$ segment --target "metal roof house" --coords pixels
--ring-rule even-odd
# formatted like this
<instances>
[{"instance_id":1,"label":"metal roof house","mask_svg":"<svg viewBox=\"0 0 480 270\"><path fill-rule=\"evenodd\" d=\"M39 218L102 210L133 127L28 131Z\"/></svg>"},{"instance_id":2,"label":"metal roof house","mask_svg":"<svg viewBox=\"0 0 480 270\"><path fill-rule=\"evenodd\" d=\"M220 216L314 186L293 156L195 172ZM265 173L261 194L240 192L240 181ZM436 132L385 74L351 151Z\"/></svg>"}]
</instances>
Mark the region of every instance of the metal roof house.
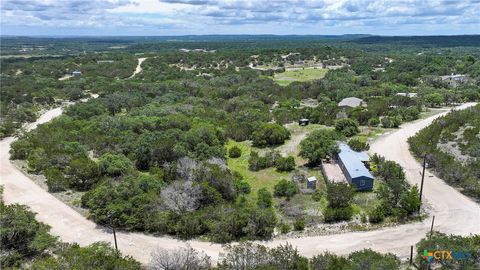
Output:
<instances>
[{"instance_id":1,"label":"metal roof house","mask_svg":"<svg viewBox=\"0 0 480 270\"><path fill-rule=\"evenodd\" d=\"M368 191L373 189L373 184L374 178L366 167L364 163L369 160L368 155L364 152L357 152L352 150L347 144L341 143L339 145L340 151L337 156L338 163L348 182L352 185L359 191Z\"/></svg>"},{"instance_id":2,"label":"metal roof house","mask_svg":"<svg viewBox=\"0 0 480 270\"><path fill-rule=\"evenodd\" d=\"M353 108L360 106L361 106L365 103L364 102L362 99L354 97L347 97L349 98L345 98L338 103L338 107L342 107L344 108L348 107Z\"/></svg>"}]
</instances>

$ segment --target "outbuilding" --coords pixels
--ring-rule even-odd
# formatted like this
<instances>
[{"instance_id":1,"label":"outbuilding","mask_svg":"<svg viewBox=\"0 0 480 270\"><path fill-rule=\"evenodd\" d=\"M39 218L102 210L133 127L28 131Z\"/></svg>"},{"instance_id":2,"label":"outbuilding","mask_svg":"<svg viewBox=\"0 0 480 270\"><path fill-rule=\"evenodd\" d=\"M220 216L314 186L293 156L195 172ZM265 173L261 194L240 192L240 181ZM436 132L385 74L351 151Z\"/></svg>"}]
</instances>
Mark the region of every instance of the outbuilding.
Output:
<instances>
[{"instance_id":1,"label":"outbuilding","mask_svg":"<svg viewBox=\"0 0 480 270\"><path fill-rule=\"evenodd\" d=\"M305 126L309 124L309 119L305 118L301 118L303 119L299 119L298 124L301 126Z\"/></svg>"},{"instance_id":2,"label":"outbuilding","mask_svg":"<svg viewBox=\"0 0 480 270\"><path fill-rule=\"evenodd\" d=\"M359 191L369 191L373 189L374 178L371 174L367 168L365 163L369 161L369 158L366 152L357 152L352 150L347 144L341 143L339 145L340 151L337 156L338 163L347 181Z\"/></svg>"},{"instance_id":3,"label":"outbuilding","mask_svg":"<svg viewBox=\"0 0 480 270\"><path fill-rule=\"evenodd\" d=\"M359 98L353 97L343 98L338 104L338 107L343 108L355 108L361 106L365 104L363 100Z\"/></svg>"},{"instance_id":4,"label":"outbuilding","mask_svg":"<svg viewBox=\"0 0 480 270\"><path fill-rule=\"evenodd\" d=\"M80 71L73 71L72 74L72 76L81 76L82 72Z\"/></svg>"},{"instance_id":5,"label":"outbuilding","mask_svg":"<svg viewBox=\"0 0 480 270\"><path fill-rule=\"evenodd\" d=\"M312 176L307 178L307 188L312 189L316 189L316 185L317 179L315 176Z\"/></svg>"}]
</instances>

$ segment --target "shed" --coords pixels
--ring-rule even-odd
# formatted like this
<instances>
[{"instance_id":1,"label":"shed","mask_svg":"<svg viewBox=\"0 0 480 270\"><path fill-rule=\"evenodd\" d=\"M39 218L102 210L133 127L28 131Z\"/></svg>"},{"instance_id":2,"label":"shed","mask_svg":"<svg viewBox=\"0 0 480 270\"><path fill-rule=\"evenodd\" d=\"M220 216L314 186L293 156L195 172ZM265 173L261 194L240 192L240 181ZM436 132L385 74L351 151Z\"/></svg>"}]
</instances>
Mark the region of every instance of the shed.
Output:
<instances>
[{"instance_id":1,"label":"shed","mask_svg":"<svg viewBox=\"0 0 480 270\"><path fill-rule=\"evenodd\" d=\"M361 106L365 103L364 102L362 99L354 97L343 98L338 104L338 107L347 107L354 108L360 106Z\"/></svg>"},{"instance_id":2,"label":"shed","mask_svg":"<svg viewBox=\"0 0 480 270\"><path fill-rule=\"evenodd\" d=\"M298 124L301 126L305 126L309 124L309 119L305 118L301 118L303 119L299 119Z\"/></svg>"},{"instance_id":3,"label":"shed","mask_svg":"<svg viewBox=\"0 0 480 270\"><path fill-rule=\"evenodd\" d=\"M80 71L73 71L72 74L72 76L81 76L82 72Z\"/></svg>"},{"instance_id":4,"label":"shed","mask_svg":"<svg viewBox=\"0 0 480 270\"><path fill-rule=\"evenodd\" d=\"M316 189L316 185L317 179L315 176L312 176L307 178L307 188L312 189Z\"/></svg>"},{"instance_id":5,"label":"shed","mask_svg":"<svg viewBox=\"0 0 480 270\"><path fill-rule=\"evenodd\" d=\"M363 191L372 190L374 178L369 171L364 163L364 162L368 162L369 158L366 152L357 152L352 150L347 144L341 143L339 145L340 151L337 156L339 165L348 182L358 190Z\"/></svg>"}]
</instances>

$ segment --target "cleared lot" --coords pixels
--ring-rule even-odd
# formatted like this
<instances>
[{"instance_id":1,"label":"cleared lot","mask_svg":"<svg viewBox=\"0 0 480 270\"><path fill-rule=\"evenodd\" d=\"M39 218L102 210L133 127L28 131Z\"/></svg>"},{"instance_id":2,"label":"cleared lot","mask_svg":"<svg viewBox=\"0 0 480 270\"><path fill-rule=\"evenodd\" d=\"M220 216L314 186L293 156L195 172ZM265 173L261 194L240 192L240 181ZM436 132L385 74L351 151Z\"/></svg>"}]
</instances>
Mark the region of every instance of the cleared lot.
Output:
<instances>
[{"instance_id":1,"label":"cleared lot","mask_svg":"<svg viewBox=\"0 0 480 270\"><path fill-rule=\"evenodd\" d=\"M332 161L331 163L323 162L322 165L327 178L330 182L340 183L341 182L347 182L347 180L344 175L340 167L337 162Z\"/></svg>"}]
</instances>

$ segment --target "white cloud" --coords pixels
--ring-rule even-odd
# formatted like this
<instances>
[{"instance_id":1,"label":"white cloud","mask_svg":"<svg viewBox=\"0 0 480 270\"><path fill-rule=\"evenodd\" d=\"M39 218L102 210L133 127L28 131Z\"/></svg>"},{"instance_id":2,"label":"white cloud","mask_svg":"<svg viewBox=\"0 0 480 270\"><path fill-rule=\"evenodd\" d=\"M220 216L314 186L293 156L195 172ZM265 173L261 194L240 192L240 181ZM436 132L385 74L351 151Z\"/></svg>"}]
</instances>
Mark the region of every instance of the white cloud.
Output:
<instances>
[{"instance_id":1,"label":"white cloud","mask_svg":"<svg viewBox=\"0 0 480 270\"><path fill-rule=\"evenodd\" d=\"M44 27L56 27L95 28L97 32L101 29L123 29L130 34L135 34L135 30L142 29L151 34L259 33L296 34L350 33L360 32L385 34L386 30L399 29L398 33L386 33L395 34L409 34L404 29L411 31L410 25L427 26L440 34L444 33L442 29L458 29L478 33L480 28L480 2L475 0L469 1L439 0L428 1L420 0L321 0L317 1L309 0L209 0L53 0L1 0L2 31L10 28L29 27L40 29ZM163 31L155 32L156 28Z\"/></svg>"}]
</instances>

